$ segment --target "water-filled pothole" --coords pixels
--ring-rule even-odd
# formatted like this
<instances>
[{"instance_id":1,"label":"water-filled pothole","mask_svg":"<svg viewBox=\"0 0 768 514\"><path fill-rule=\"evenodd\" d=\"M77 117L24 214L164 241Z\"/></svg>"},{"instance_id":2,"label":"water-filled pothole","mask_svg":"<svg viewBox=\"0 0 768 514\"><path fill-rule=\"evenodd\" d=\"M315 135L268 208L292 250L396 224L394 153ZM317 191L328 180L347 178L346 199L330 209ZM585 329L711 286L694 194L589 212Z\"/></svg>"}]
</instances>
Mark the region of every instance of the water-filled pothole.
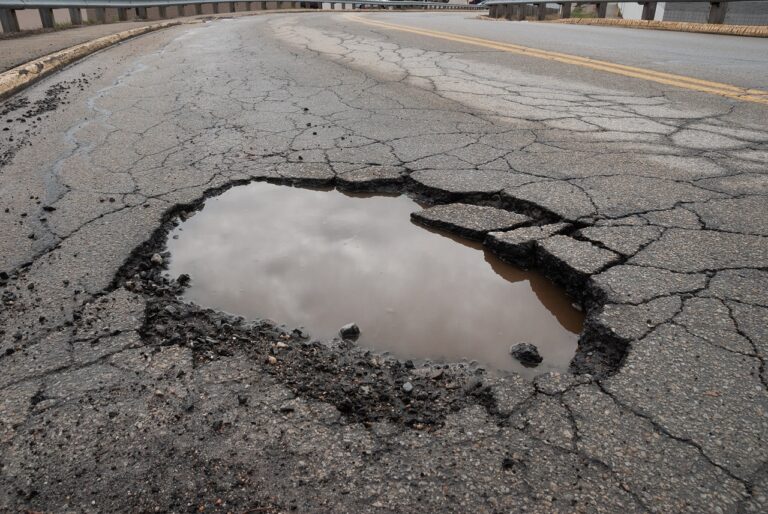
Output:
<instances>
[{"instance_id":1,"label":"water-filled pothole","mask_svg":"<svg viewBox=\"0 0 768 514\"><path fill-rule=\"evenodd\" d=\"M475 360L487 367L517 371L529 376L549 370L566 370L575 352L583 317L561 290L536 272L524 272L499 260L477 243L429 230L411 223L410 214L421 207L407 196L367 195L305 189L253 182L206 201L205 208L173 230L167 244L172 257L169 272L174 276L186 273L193 279L183 298L196 304L253 319L269 318L291 326L303 326L318 340L336 337L341 326L354 320L362 329L359 345L379 351L388 351L401 359ZM522 341L536 344L545 361L534 370L525 368L508 354L511 345Z\"/></svg>"}]
</instances>

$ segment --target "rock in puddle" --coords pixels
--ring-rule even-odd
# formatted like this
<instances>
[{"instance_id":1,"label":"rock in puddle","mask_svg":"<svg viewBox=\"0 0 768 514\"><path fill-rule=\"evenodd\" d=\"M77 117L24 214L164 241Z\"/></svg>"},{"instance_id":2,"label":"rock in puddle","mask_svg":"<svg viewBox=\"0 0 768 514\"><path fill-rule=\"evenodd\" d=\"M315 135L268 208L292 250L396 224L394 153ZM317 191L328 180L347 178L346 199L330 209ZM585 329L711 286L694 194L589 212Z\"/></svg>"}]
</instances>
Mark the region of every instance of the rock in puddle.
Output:
<instances>
[{"instance_id":1,"label":"rock in puddle","mask_svg":"<svg viewBox=\"0 0 768 514\"><path fill-rule=\"evenodd\" d=\"M510 349L510 354L522 364L526 366L537 366L543 360L535 345L528 343L519 343L514 345Z\"/></svg>"},{"instance_id":2,"label":"rock in puddle","mask_svg":"<svg viewBox=\"0 0 768 514\"><path fill-rule=\"evenodd\" d=\"M349 323L341 327L339 333L343 340L348 340L355 341L359 338L360 334L360 330L359 326L355 323Z\"/></svg>"}]
</instances>

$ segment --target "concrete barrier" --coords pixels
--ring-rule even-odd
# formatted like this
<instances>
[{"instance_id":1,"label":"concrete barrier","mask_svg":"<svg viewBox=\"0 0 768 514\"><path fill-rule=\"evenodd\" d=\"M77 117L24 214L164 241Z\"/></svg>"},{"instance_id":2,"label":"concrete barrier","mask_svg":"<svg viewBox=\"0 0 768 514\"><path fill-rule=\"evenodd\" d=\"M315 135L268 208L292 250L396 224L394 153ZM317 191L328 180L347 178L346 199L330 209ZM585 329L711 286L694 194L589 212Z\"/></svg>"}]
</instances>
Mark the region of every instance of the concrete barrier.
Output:
<instances>
[{"instance_id":1,"label":"concrete barrier","mask_svg":"<svg viewBox=\"0 0 768 514\"><path fill-rule=\"evenodd\" d=\"M626 27L631 28L675 31L755 37L768 37L768 26L733 25L700 23L640 20L579 18L552 20L546 23L556 23Z\"/></svg>"}]
</instances>

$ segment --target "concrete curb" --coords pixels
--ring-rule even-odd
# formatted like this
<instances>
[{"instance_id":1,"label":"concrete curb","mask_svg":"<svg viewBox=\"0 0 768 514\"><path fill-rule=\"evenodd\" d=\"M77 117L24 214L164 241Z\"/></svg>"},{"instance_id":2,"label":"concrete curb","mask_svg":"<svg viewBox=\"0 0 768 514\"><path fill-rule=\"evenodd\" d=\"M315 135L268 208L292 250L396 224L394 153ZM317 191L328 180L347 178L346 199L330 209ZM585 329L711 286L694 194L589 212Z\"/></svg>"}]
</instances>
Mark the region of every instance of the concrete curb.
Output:
<instances>
[{"instance_id":1,"label":"concrete curb","mask_svg":"<svg viewBox=\"0 0 768 514\"><path fill-rule=\"evenodd\" d=\"M632 20L616 19L580 18L558 19L544 22L549 23L555 23L612 26L643 29L662 30L684 32L716 34L750 37L768 37L768 26L724 25L683 22Z\"/></svg>"},{"instance_id":2,"label":"concrete curb","mask_svg":"<svg viewBox=\"0 0 768 514\"><path fill-rule=\"evenodd\" d=\"M108 47L125 40L147 33L182 24L177 21L160 23L137 28L102 37L61 50L28 62L0 74L0 101L12 95L37 81L74 62L97 51Z\"/></svg>"}]
</instances>

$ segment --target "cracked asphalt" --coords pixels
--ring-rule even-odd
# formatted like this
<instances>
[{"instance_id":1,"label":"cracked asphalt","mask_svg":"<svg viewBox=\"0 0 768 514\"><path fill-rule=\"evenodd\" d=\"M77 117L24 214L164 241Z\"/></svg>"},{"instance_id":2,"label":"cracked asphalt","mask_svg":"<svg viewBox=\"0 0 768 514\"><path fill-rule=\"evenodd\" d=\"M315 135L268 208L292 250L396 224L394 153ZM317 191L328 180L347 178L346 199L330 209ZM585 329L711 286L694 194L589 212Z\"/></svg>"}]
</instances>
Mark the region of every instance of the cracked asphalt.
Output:
<instances>
[{"instance_id":1,"label":"cracked asphalt","mask_svg":"<svg viewBox=\"0 0 768 514\"><path fill-rule=\"evenodd\" d=\"M768 508L768 333L768 130L765 107L542 60L365 26L337 14L271 15L178 27L146 35L94 55L0 104L0 288L0 508L5 511L392 512L765 512ZM342 342L320 343L264 320L243 320L183 304L176 299L186 280L165 279L156 259L168 230L212 194L252 180L375 191L405 191L427 204L454 203L415 216L447 230L481 239L501 257L526 267L536 267L568 290L588 314L571 373L541 375L532 381L461 364L401 363ZM382 15L391 23L495 25L466 14L432 14Z\"/></svg>"}]
</instances>

